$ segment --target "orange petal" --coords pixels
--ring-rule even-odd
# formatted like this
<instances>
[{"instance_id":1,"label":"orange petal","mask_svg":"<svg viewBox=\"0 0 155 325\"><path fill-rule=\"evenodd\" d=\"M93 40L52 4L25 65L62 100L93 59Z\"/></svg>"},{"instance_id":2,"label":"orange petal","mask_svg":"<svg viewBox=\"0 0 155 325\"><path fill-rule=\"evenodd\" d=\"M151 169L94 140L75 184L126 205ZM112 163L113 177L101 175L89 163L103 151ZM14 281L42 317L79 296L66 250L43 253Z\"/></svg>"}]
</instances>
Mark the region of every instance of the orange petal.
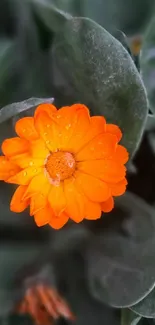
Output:
<instances>
[{"instance_id":1,"label":"orange petal","mask_svg":"<svg viewBox=\"0 0 155 325\"><path fill-rule=\"evenodd\" d=\"M110 212L114 207L114 201L113 197L111 197L106 201L101 203L101 210L104 212Z\"/></svg>"},{"instance_id":2,"label":"orange petal","mask_svg":"<svg viewBox=\"0 0 155 325\"><path fill-rule=\"evenodd\" d=\"M55 319L58 319L59 318L59 314L56 307L53 302L52 300L51 302L50 296L49 296L47 287L43 286L45 285L39 284L36 289L37 293L38 293L38 297L41 302L41 303L44 307L44 308L49 316L50 316ZM47 325L46 323L45 325Z\"/></svg>"},{"instance_id":3,"label":"orange petal","mask_svg":"<svg viewBox=\"0 0 155 325\"><path fill-rule=\"evenodd\" d=\"M34 118L32 117L25 117L17 121L15 126L15 130L18 136L27 140L36 140L38 138L38 134L34 126Z\"/></svg>"},{"instance_id":4,"label":"orange petal","mask_svg":"<svg viewBox=\"0 0 155 325\"><path fill-rule=\"evenodd\" d=\"M118 142L120 141L122 137L122 133L120 129L117 125L111 124L107 124L106 127L106 132L109 133L113 134L117 136Z\"/></svg>"},{"instance_id":5,"label":"orange petal","mask_svg":"<svg viewBox=\"0 0 155 325\"><path fill-rule=\"evenodd\" d=\"M108 159L101 159L103 160L98 160L86 161L78 163L77 162L77 166L78 170L91 175L106 182L112 183L116 183L122 180L125 176L126 170L125 166L121 164L118 162Z\"/></svg>"},{"instance_id":6,"label":"orange petal","mask_svg":"<svg viewBox=\"0 0 155 325\"><path fill-rule=\"evenodd\" d=\"M31 142L30 147L30 154L31 154L33 158L38 159L46 159L47 157L50 153L48 149L45 144L45 142L41 139L37 139L39 140L33 141Z\"/></svg>"},{"instance_id":7,"label":"orange petal","mask_svg":"<svg viewBox=\"0 0 155 325\"><path fill-rule=\"evenodd\" d=\"M63 227L67 222L69 219L69 218L66 213L62 212L59 216L60 217L51 217L51 219L49 223L50 226L55 229L59 229Z\"/></svg>"},{"instance_id":8,"label":"orange petal","mask_svg":"<svg viewBox=\"0 0 155 325\"><path fill-rule=\"evenodd\" d=\"M45 207L34 214L34 219L38 227L48 224L54 216L54 213L50 206L47 203Z\"/></svg>"},{"instance_id":9,"label":"orange petal","mask_svg":"<svg viewBox=\"0 0 155 325\"><path fill-rule=\"evenodd\" d=\"M66 210L65 210L72 220L73 219L76 223L80 222L84 219L85 215L85 210L84 195L81 194L77 189L75 185L75 179L73 178L69 178L64 181L64 191L66 199Z\"/></svg>"},{"instance_id":10,"label":"orange petal","mask_svg":"<svg viewBox=\"0 0 155 325\"><path fill-rule=\"evenodd\" d=\"M28 185L32 178L40 173L44 172L43 171L43 168L41 167L36 168L32 167L28 167L30 168L27 168L21 171L17 174L7 179L6 183L11 183L21 185Z\"/></svg>"},{"instance_id":11,"label":"orange petal","mask_svg":"<svg viewBox=\"0 0 155 325\"><path fill-rule=\"evenodd\" d=\"M52 185L48 196L48 200L51 207L54 211L55 215L59 216L61 212L63 212L65 210L66 206L66 200L64 192L63 185L61 182L60 184L56 186Z\"/></svg>"},{"instance_id":12,"label":"orange petal","mask_svg":"<svg viewBox=\"0 0 155 325\"><path fill-rule=\"evenodd\" d=\"M75 181L77 186L87 197L89 199L94 202L101 202L107 200L111 194L110 189L106 183L92 176L78 171L78 172L75 173Z\"/></svg>"},{"instance_id":13,"label":"orange petal","mask_svg":"<svg viewBox=\"0 0 155 325\"><path fill-rule=\"evenodd\" d=\"M68 143L72 136L73 131L77 121L78 116L78 112L82 109L83 109L83 105L75 104L76 105L61 107L63 108L59 109L55 115L55 122L57 126L57 133L55 133L55 138L56 136L59 140L58 145L59 149L67 150L69 147L68 148Z\"/></svg>"},{"instance_id":14,"label":"orange petal","mask_svg":"<svg viewBox=\"0 0 155 325\"><path fill-rule=\"evenodd\" d=\"M102 124L102 133L103 131L103 122L104 118L103 117L102 123L98 121L96 123L97 125L94 125L94 120L91 121L87 107L81 104L73 104L75 105L63 107L57 111L56 118L57 118L58 126L59 146L59 148L64 150L68 150L70 149L70 145L69 144L75 132L75 128L77 128L77 124L79 119L79 115L81 115L81 112L85 112L85 113L90 121L91 128L89 134L86 132L85 137L87 133L88 136L84 143L88 143L88 138L92 139L94 132L96 136L97 129L96 131L97 127L101 129L101 126L98 126ZM98 131L97 135L100 132Z\"/></svg>"},{"instance_id":15,"label":"orange petal","mask_svg":"<svg viewBox=\"0 0 155 325\"><path fill-rule=\"evenodd\" d=\"M20 171L20 168L12 162L8 161L6 157L2 156L0 156L0 180L5 180L5 181L10 177L16 174Z\"/></svg>"},{"instance_id":16,"label":"orange petal","mask_svg":"<svg viewBox=\"0 0 155 325\"><path fill-rule=\"evenodd\" d=\"M84 146L85 146L92 140L97 136L105 132L106 125L106 121L105 121L104 117L100 116L92 116L94 117L90 117L90 126L88 130L85 134L83 138L83 144L80 150L82 150Z\"/></svg>"},{"instance_id":17,"label":"orange petal","mask_svg":"<svg viewBox=\"0 0 155 325\"><path fill-rule=\"evenodd\" d=\"M47 196L51 186L48 179L45 175L44 173L41 173L36 176L32 178L32 179L27 187L27 189L24 196L24 200L25 198L29 198L34 195L38 193L43 194L45 196Z\"/></svg>"},{"instance_id":18,"label":"orange petal","mask_svg":"<svg viewBox=\"0 0 155 325\"><path fill-rule=\"evenodd\" d=\"M53 119L45 112L43 111L35 115L35 121L34 119L35 126L40 136L43 140L47 148L51 151L56 151L59 147L59 138L58 134L57 121L55 123L55 119Z\"/></svg>"},{"instance_id":19,"label":"orange petal","mask_svg":"<svg viewBox=\"0 0 155 325\"><path fill-rule=\"evenodd\" d=\"M33 166L34 167L39 167L44 166L45 158L38 158L36 159L32 157L29 153L23 153L25 154L15 155L17 156L13 156L9 159L14 163L16 164L21 168L25 168Z\"/></svg>"},{"instance_id":20,"label":"orange petal","mask_svg":"<svg viewBox=\"0 0 155 325\"><path fill-rule=\"evenodd\" d=\"M125 190L126 192L127 180L124 178L123 180L117 183L113 184L109 184L109 185L111 189L112 196L119 196L123 194L124 194Z\"/></svg>"},{"instance_id":21,"label":"orange petal","mask_svg":"<svg viewBox=\"0 0 155 325\"><path fill-rule=\"evenodd\" d=\"M17 187L16 191L15 191L10 204L10 210L17 213L22 212L26 209L30 202L28 201L30 200L23 200L23 196L26 190L27 186L22 186L22 185Z\"/></svg>"},{"instance_id":22,"label":"orange petal","mask_svg":"<svg viewBox=\"0 0 155 325\"><path fill-rule=\"evenodd\" d=\"M101 208L100 203L89 201L91 200L88 200L86 196L84 196L85 206L85 219L91 220L95 220L100 218L101 216Z\"/></svg>"},{"instance_id":23,"label":"orange petal","mask_svg":"<svg viewBox=\"0 0 155 325\"><path fill-rule=\"evenodd\" d=\"M92 140L80 151L76 154L76 160L79 161L89 160L98 159L110 158L114 153L116 151L117 141L117 137L114 135L106 133L99 135Z\"/></svg>"},{"instance_id":24,"label":"orange petal","mask_svg":"<svg viewBox=\"0 0 155 325\"><path fill-rule=\"evenodd\" d=\"M53 105L49 103L43 103L45 104L40 104L37 108L35 112L35 117L39 114L43 112L43 113L45 112L52 116L57 112L57 108Z\"/></svg>"},{"instance_id":25,"label":"orange petal","mask_svg":"<svg viewBox=\"0 0 155 325\"><path fill-rule=\"evenodd\" d=\"M75 117L75 121L74 128L72 131L72 136L69 142L68 143L68 149L72 151L73 153L78 152L83 145L83 139L85 135L88 131L90 127L90 118L89 111L85 105L80 104L76 104L74 105L78 105L79 109Z\"/></svg>"},{"instance_id":26,"label":"orange petal","mask_svg":"<svg viewBox=\"0 0 155 325\"><path fill-rule=\"evenodd\" d=\"M30 200L30 214L31 216L35 215L38 211L44 208L47 204L47 196L41 193L36 193L38 194L33 195Z\"/></svg>"},{"instance_id":27,"label":"orange petal","mask_svg":"<svg viewBox=\"0 0 155 325\"><path fill-rule=\"evenodd\" d=\"M102 116L92 116L90 119L90 128L88 132L85 136L84 140L87 142L88 142L98 135L104 133L106 130L106 121L104 117Z\"/></svg>"},{"instance_id":28,"label":"orange petal","mask_svg":"<svg viewBox=\"0 0 155 325\"><path fill-rule=\"evenodd\" d=\"M27 140L16 137L8 139L7 139L3 141L1 149L4 154L5 155L9 157L15 155L21 154L24 153L29 150L29 144Z\"/></svg>"},{"instance_id":29,"label":"orange petal","mask_svg":"<svg viewBox=\"0 0 155 325\"><path fill-rule=\"evenodd\" d=\"M113 159L117 159L115 160L121 163L124 164L128 161L129 157L129 155L126 149L126 148L121 145L118 145L116 149L116 151L113 157Z\"/></svg>"}]
</instances>

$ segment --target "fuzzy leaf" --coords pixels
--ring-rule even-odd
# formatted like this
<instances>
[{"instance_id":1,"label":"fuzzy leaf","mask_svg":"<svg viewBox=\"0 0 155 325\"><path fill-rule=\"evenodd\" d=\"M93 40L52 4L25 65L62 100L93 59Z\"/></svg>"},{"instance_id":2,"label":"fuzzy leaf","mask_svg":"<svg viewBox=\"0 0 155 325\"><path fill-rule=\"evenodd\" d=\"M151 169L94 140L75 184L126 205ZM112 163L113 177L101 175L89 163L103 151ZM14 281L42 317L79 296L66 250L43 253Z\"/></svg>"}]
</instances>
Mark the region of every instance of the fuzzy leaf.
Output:
<instances>
[{"instance_id":1,"label":"fuzzy leaf","mask_svg":"<svg viewBox=\"0 0 155 325\"><path fill-rule=\"evenodd\" d=\"M90 290L93 296L102 301L114 307L128 307L142 300L152 289L155 283L155 265L154 258L155 236L155 227L154 210L143 201L136 196L130 193L127 193L116 200L116 206L109 216L109 218L118 219L121 217L125 219L121 224L121 230L108 230L104 233L99 234L89 243L86 254L88 278Z\"/></svg>"},{"instance_id":2,"label":"fuzzy leaf","mask_svg":"<svg viewBox=\"0 0 155 325\"><path fill-rule=\"evenodd\" d=\"M155 318L155 289L153 289L144 299L137 304L131 307L131 310L137 314L143 317L150 318Z\"/></svg>"},{"instance_id":3,"label":"fuzzy leaf","mask_svg":"<svg viewBox=\"0 0 155 325\"><path fill-rule=\"evenodd\" d=\"M4 107L0 110L0 123L4 122L9 119L17 115L30 109L32 109L37 106L43 103L53 103L54 99L52 98L30 98L26 100L21 102L15 103L10 104Z\"/></svg>"},{"instance_id":4,"label":"fuzzy leaf","mask_svg":"<svg viewBox=\"0 0 155 325\"><path fill-rule=\"evenodd\" d=\"M154 18L151 23L144 38L141 56L141 69L142 75L147 91L149 100L150 108L153 113L155 113L155 84L154 80L155 70L155 18Z\"/></svg>"},{"instance_id":5,"label":"fuzzy leaf","mask_svg":"<svg viewBox=\"0 0 155 325\"><path fill-rule=\"evenodd\" d=\"M141 317L137 315L129 309L122 309L121 312L121 325L137 325L139 322L141 318Z\"/></svg>"},{"instance_id":6,"label":"fuzzy leaf","mask_svg":"<svg viewBox=\"0 0 155 325\"><path fill-rule=\"evenodd\" d=\"M93 21L85 18L74 18L67 22L61 34L56 36L56 41L53 54L59 68L63 72L66 79L74 88L75 101L85 103L92 111L94 115L104 115L109 123L117 123L124 132L123 143L132 154L138 146L143 131L148 109L146 94L142 81L133 61L130 56L121 44L104 29Z\"/></svg>"},{"instance_id":7,"label":"fuzzy leaf","mask_svg":"<svg viewBox=\"0 0 155 325\"><path fill-rule=\"evenodd\" d=\"M34 8L36 12L40 17L43 21L46 26L52 31L56 32L60 30L63 26L66 21L67 20L71 18L71 15L65 12L57 7L57 1L41 0L31 0L34 5Z\"/></svg>"}]
</instances>

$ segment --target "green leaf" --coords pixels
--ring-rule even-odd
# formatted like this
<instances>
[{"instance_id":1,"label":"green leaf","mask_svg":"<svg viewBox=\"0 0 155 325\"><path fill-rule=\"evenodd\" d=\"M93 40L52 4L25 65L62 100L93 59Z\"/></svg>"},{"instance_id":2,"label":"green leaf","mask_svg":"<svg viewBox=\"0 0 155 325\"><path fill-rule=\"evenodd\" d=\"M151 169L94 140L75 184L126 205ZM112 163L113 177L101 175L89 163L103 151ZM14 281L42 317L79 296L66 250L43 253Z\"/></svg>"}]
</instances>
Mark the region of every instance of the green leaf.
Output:
<instances>
[{"instance_id":1,"label":"green leaf","mask_svg":"<svg viewBox=\"0 0 155 325\"><path fill-rule=\"evenodd\" d=\"M137 304L131 307L131 310L137 314L143 317L150 318L155 318L155 289L153 289L144 299Z\"/></svg>"},{"instance_id":2,"label":"green leaf","mask_svg":"<svg viewBox=\"0 0 155 325\"><path fill-rule=\"evenodd\" d=\"M53 32L53 31L56 32L60 30L64 26L65 22L71 18L72 16L64 11L58 8L57 5L57 1L41 0L31 0L34 5L34 8L36 12L40 17L43 21L46 26Z\"/></svg>"},{"instance_id":3,"label":"green leaf","mask_svg":"<svg viewBox=\"0 0 155 325\"><path fill-rule=\"evenodd\" d=\"M153 113L155 113L155 81L154 83L155 77L154 79L155 71L155 18L154 18L151 23L144 38L141 56L141 69L142 75L147 91L149 100L150 108Z\"/></svg>"},{"instance_id":4,"label":"green leaf","mask_svg":"<svg viewBox=\"0 0 155 325\"><path fill-rule=\"evenodd\" d=\"M85 256L87 263L88 280L91 294L97 299L113 307L122 308L128 307L137 303L140 301L151 291L155 284L155 261L154 257L155 251L155 225L154 210L138 197L130 193L127 193L115 201L115 208L108 217L113 220L123 219L120 225L120 229L115 229L111 230L105 229L106 231L96 235L88 244ZM104 215L102 221L104 224Z\"/></svg>"},{"instance_id":5,"label":"green leaf","mask_svg":"<svg viewBox=\"0 0 155 325\"><path fill-rule=\"evenodd\" d=\"M133 312L129 309L122 309L121 312L121 325L137 325L139 322L141 318L142 317L138 316Z\"/></svg>"},{"instance_id":6,"label":"green leaf","mask_svg":"<svg viewBox=\"0 0 155 325\"><path fill-rule=\"evenodd\" d=\"M123 131L123 143L132 155L138 145L141 138L147 116L148 106L145 89L139 74L130 56L121 44L104 29L91 20L83 18L74 18L67 22L62 32L56 36L55 45L53 52L57 64L63 73L67 82L75 88L74 96L76 101L85 103L92 111L94 115L104 115L108 122L118 124Z\"/></svg>"},{"instance_id":7,"label":"green leaf","mask_svg":"<svg viewBox=\"0 0 155 325\"><path fill-rule=\"evenodd\" d=\"M22 113L28 110L32 109L37 106L43 103L53 103L54 99L52 98L30 98L24 101L10 104L4 107L0 110L0 123L2 123L11 118L17 115L18 114Z\"/></svg>"}]
</instances>

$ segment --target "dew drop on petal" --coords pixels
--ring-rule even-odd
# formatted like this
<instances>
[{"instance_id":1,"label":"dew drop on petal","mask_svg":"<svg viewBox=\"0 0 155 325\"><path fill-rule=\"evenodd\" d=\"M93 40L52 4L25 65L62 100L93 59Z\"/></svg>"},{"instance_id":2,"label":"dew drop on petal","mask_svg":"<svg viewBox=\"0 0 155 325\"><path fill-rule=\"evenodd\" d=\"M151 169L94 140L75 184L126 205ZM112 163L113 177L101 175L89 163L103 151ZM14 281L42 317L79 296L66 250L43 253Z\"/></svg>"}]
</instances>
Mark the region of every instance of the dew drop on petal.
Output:
<instances>
[{"instance_id":1,"label":"dew drop on petal","mask_svg":"<svg viewBox=\"0 0 155 325\"><path fill-rule=\"evenodd\" d=\"M46 136L47 136L47 132L44 132L43 135Z\"/></svg>"},{"instance_id":2,"label":"dew drop on petal","mask_svg":"<svg viewBox=\"0 0 155 325\"><path fill-rule=\"evenodd\" d=\"M49 128L50 128L50 124L47 124L46 127Z\"/></svg>"},{"instance_id":3,"label":"dew drop on petal","mask_svg":"<svg viewBox=\"0 0 155 325\"><path fill-rule=\"evenodd\" d=\"M68 131L71 126L71 124L69 124L65 126L65 127Z\"/></svg>"},{"instance_id":4,"label":"dew drop on petal","mask_svg":"<svg viewBox=\"0 0 155 325\"><path fill-rule=\"evenodd\" d=\"M27 172L25 170L23 173L24 178L26 175L27 177Z\"/></svg>"}]
</instances>

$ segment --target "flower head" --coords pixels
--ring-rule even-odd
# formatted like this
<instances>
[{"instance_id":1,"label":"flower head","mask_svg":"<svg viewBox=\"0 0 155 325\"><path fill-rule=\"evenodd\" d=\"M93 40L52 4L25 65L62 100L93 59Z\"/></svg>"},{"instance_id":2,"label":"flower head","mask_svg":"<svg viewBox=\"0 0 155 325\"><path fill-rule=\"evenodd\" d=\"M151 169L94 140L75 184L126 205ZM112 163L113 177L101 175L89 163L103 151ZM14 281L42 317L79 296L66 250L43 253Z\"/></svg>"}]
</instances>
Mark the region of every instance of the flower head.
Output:
<instances>
[{"instance_id":1,"label":"flower head","mask_svg":"<svg viewBox=\"0 0 155 325\"><path fill-rule=\"evenodd\" d=\"M39 284L29 288L26 291L24 299L23 299L17 307L15 311L20 314L29 314L34 321L35 325L50 325L51 323L51 317L53 320L57 320L61 317L73 321L75 318L68 305L64 299L60 296L56 290L42 284Z\"/></svg>"},{"instance_id":2,"label":"flower head","mask_svg":"<svg viewBox=\"0 0 155 325\"><path fill-rule=\"evenodd\" d=\"M2 151L4 155L0 157L0 179L8 183L19 184L11 200L10 209L15 212L21 212L30 205L30 215L34 217L36 224L40 226L47 224L56 229L63 227L67 222L69 218L76 222L80 222L84 219L97 219L101 217L101 213L111 211L114 205L113 197L125 193L127 182L125 177L126 171L124 164L128 161L128 155L127 151L123 146L118 144L122 136L122 134L118 126L111 124L106 124L104 117L98 116L90 117L89 111L87 107L81 104L64 107L58 110L52 104L43 104L38 106L33 117L24 117L16 122L15 129L18 136L13 138L7 139L2 143Z\"/></svg>"}]
</instances>

